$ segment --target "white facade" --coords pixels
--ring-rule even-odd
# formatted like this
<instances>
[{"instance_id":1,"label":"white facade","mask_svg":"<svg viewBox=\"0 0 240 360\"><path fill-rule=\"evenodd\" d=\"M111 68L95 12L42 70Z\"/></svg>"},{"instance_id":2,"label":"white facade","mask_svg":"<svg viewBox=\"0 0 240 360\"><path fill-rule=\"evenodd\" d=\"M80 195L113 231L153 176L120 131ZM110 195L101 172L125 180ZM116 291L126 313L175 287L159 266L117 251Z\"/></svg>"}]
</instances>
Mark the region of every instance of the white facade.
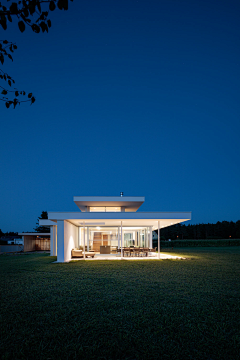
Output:
<instances>
[{"instance_id":1,"label":"white facade","mask_svg":"<svg viewBox=\"0 0 240 360\"><path fill-rule=\"evenodd\" d=\"M68 262L71 258L71 250L79 248L90 250L99 251L100 246L106 245L115 250L126 246L147 247L152 248L152 231L157 229L160 236L160 229L175 224L191 219L191 212L143 212L137 211L145 200L145 197L121 197L74 197L74 202L78 206L80 211L74 212L48 212L48 220L39 220L39 226L50 226L51 240L50 244L51 251L50 256L57 256L57 262Z\"/></svg>"}]
</instances>

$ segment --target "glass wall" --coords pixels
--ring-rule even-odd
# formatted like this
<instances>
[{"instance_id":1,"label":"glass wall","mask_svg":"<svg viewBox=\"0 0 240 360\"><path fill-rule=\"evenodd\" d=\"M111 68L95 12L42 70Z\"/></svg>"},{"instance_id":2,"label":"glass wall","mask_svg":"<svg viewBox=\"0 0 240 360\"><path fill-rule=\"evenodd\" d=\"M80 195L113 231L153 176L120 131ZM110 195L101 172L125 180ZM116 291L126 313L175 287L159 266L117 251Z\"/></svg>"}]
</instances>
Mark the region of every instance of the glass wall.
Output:
<instances>
[{"instance_id":1,"label":"glass wall","mask_svg":"<svg viewBox=\"0 0 240 360\"><path fill-rule=\"evenodd\" d=\"M119 212L121 211L121 207L112 207L108 206L110 207L90 207L89 210L91 212Z\"/></svg>"},{"instance_id":2,"label":"glass wall","mask_svg":"<svg viewBox=\"0 0 240 360\"><path fill-rule=\"evenodd\" d=\"M111 252L115 251L121 247L121 227L89 227L85 226L85 242L86 250L93 250L99 253L100 249L100 246L110 246ZM150 241L150 231L148 227L123 227L123 247L128 247L132 246L137 247L149 247ZM84 228L80 226L79 231L79 246L83 246L84 240Z\"/></svg>"}]
</instances>

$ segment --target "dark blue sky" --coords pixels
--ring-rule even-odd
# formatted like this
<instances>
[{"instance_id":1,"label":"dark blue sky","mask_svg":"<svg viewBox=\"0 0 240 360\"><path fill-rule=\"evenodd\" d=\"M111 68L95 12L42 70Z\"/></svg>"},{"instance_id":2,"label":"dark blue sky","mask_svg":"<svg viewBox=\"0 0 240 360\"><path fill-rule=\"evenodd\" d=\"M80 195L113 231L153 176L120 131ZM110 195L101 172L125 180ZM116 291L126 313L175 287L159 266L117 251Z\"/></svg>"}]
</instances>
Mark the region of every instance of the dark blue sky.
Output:
<instances>
[{"instance_id":1,"label":"dark blue sky","mask_svg":"<svg viewBox=\"0 0 240 360\"><path fill-rule=\"evenodd\" d=\"M0 146L1 156L0 163L1 173L0 204L1 208L0 229L4 231L31 231L42 210L53 211L78 211L72 196L102 195L117 196L122 190L126 196L146 196L145 204L141 207L141 211L192 211L192 223L239 220L240 186L239 147L240 121L240 40L240 1L132 1L74 1L67 12L57 11L51 14L52 28L48 34L34 34L29 28L22 35L15 24L9 24L8 31L1 30L1 37L17 42L18 48L14 55L14 62L5 62L3 69L14 77L18 88L33 92L37 100L33 106L25 105L8 110L1 104Z\"/></svg>"}]
</instances>

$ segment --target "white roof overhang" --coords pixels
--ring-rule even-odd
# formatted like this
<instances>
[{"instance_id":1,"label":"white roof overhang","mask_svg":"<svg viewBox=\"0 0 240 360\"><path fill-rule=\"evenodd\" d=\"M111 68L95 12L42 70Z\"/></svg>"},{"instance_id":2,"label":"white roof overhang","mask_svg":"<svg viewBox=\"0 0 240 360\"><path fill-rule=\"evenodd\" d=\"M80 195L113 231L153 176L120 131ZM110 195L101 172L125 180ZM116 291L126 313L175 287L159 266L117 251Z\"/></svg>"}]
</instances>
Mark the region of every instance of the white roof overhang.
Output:
<instances>
[{"instance_id":1,"label":"white roof overhang","mask_svg":"<svg viewBox=\"0 0 240 360\"><path fill-rule=\"evenodd\" d=\"M106 212L62 212L49 212L48 215L49 219L53 221L52 225L56 225L56 222L60 220L64 220L68 221L77 226L121 226L121 221L123 226L152 226L153 230L158 228L158 221L160 221L160 226L161 228L169 226L186 221L191 220L191 212L124 212L118 212L114 213Z\"/></svg>"},{"instance_id":2,"label":"white roof overhang","mask_svg":"<svg viewBox=\"0 0 240 360\"><path fill-rule=\"evenodd\" d=\"M56 225L56 220L55 222L51 220L47 219L39 219L39 226L43 226L47 227L49 226Z\"/></svg>"}]
</instances>

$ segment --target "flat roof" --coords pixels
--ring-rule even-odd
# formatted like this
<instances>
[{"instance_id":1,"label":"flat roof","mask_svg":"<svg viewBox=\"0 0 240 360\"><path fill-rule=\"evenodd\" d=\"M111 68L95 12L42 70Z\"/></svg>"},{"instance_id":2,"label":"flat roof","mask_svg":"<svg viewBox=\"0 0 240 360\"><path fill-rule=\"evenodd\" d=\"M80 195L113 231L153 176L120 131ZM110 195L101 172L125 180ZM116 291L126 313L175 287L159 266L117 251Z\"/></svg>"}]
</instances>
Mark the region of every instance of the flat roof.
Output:
<instances>
[{"instance_id":1,"label":"flat roof","mask_svg":"<svg viewBox=\"0 0 240 360\"><path fill-rule=\"evenodd\" d=\"M78 206L81 211L84 211L86 206L109 206L126 207L125 211L127 212L129 211L133 212L138 210L138 209L143 203L145 201L145 197L135 197L117 196L113 197L109 196L75 196L74 195L73 200L77 206Z\"/></svg>"},{"instance_id":2,"label":"flat roof","mask_svg":"<svg viewBox=\"0 0 240 360\"><path fill-rule=\"evenodd\" d=\"M158 221L160 221L160 226L161 228L173 225L182 222L186 221L191 220L191 212L112 212L49 212L48 215L51 220L53 224L57 225L57 221L62 220L68 221L76 226L121 226L121 221L123 226L152 226L154 230L158 228ZM44 219L39 219L39 224L43 226L48 225Z\"/></svg>"}]
</instances>

